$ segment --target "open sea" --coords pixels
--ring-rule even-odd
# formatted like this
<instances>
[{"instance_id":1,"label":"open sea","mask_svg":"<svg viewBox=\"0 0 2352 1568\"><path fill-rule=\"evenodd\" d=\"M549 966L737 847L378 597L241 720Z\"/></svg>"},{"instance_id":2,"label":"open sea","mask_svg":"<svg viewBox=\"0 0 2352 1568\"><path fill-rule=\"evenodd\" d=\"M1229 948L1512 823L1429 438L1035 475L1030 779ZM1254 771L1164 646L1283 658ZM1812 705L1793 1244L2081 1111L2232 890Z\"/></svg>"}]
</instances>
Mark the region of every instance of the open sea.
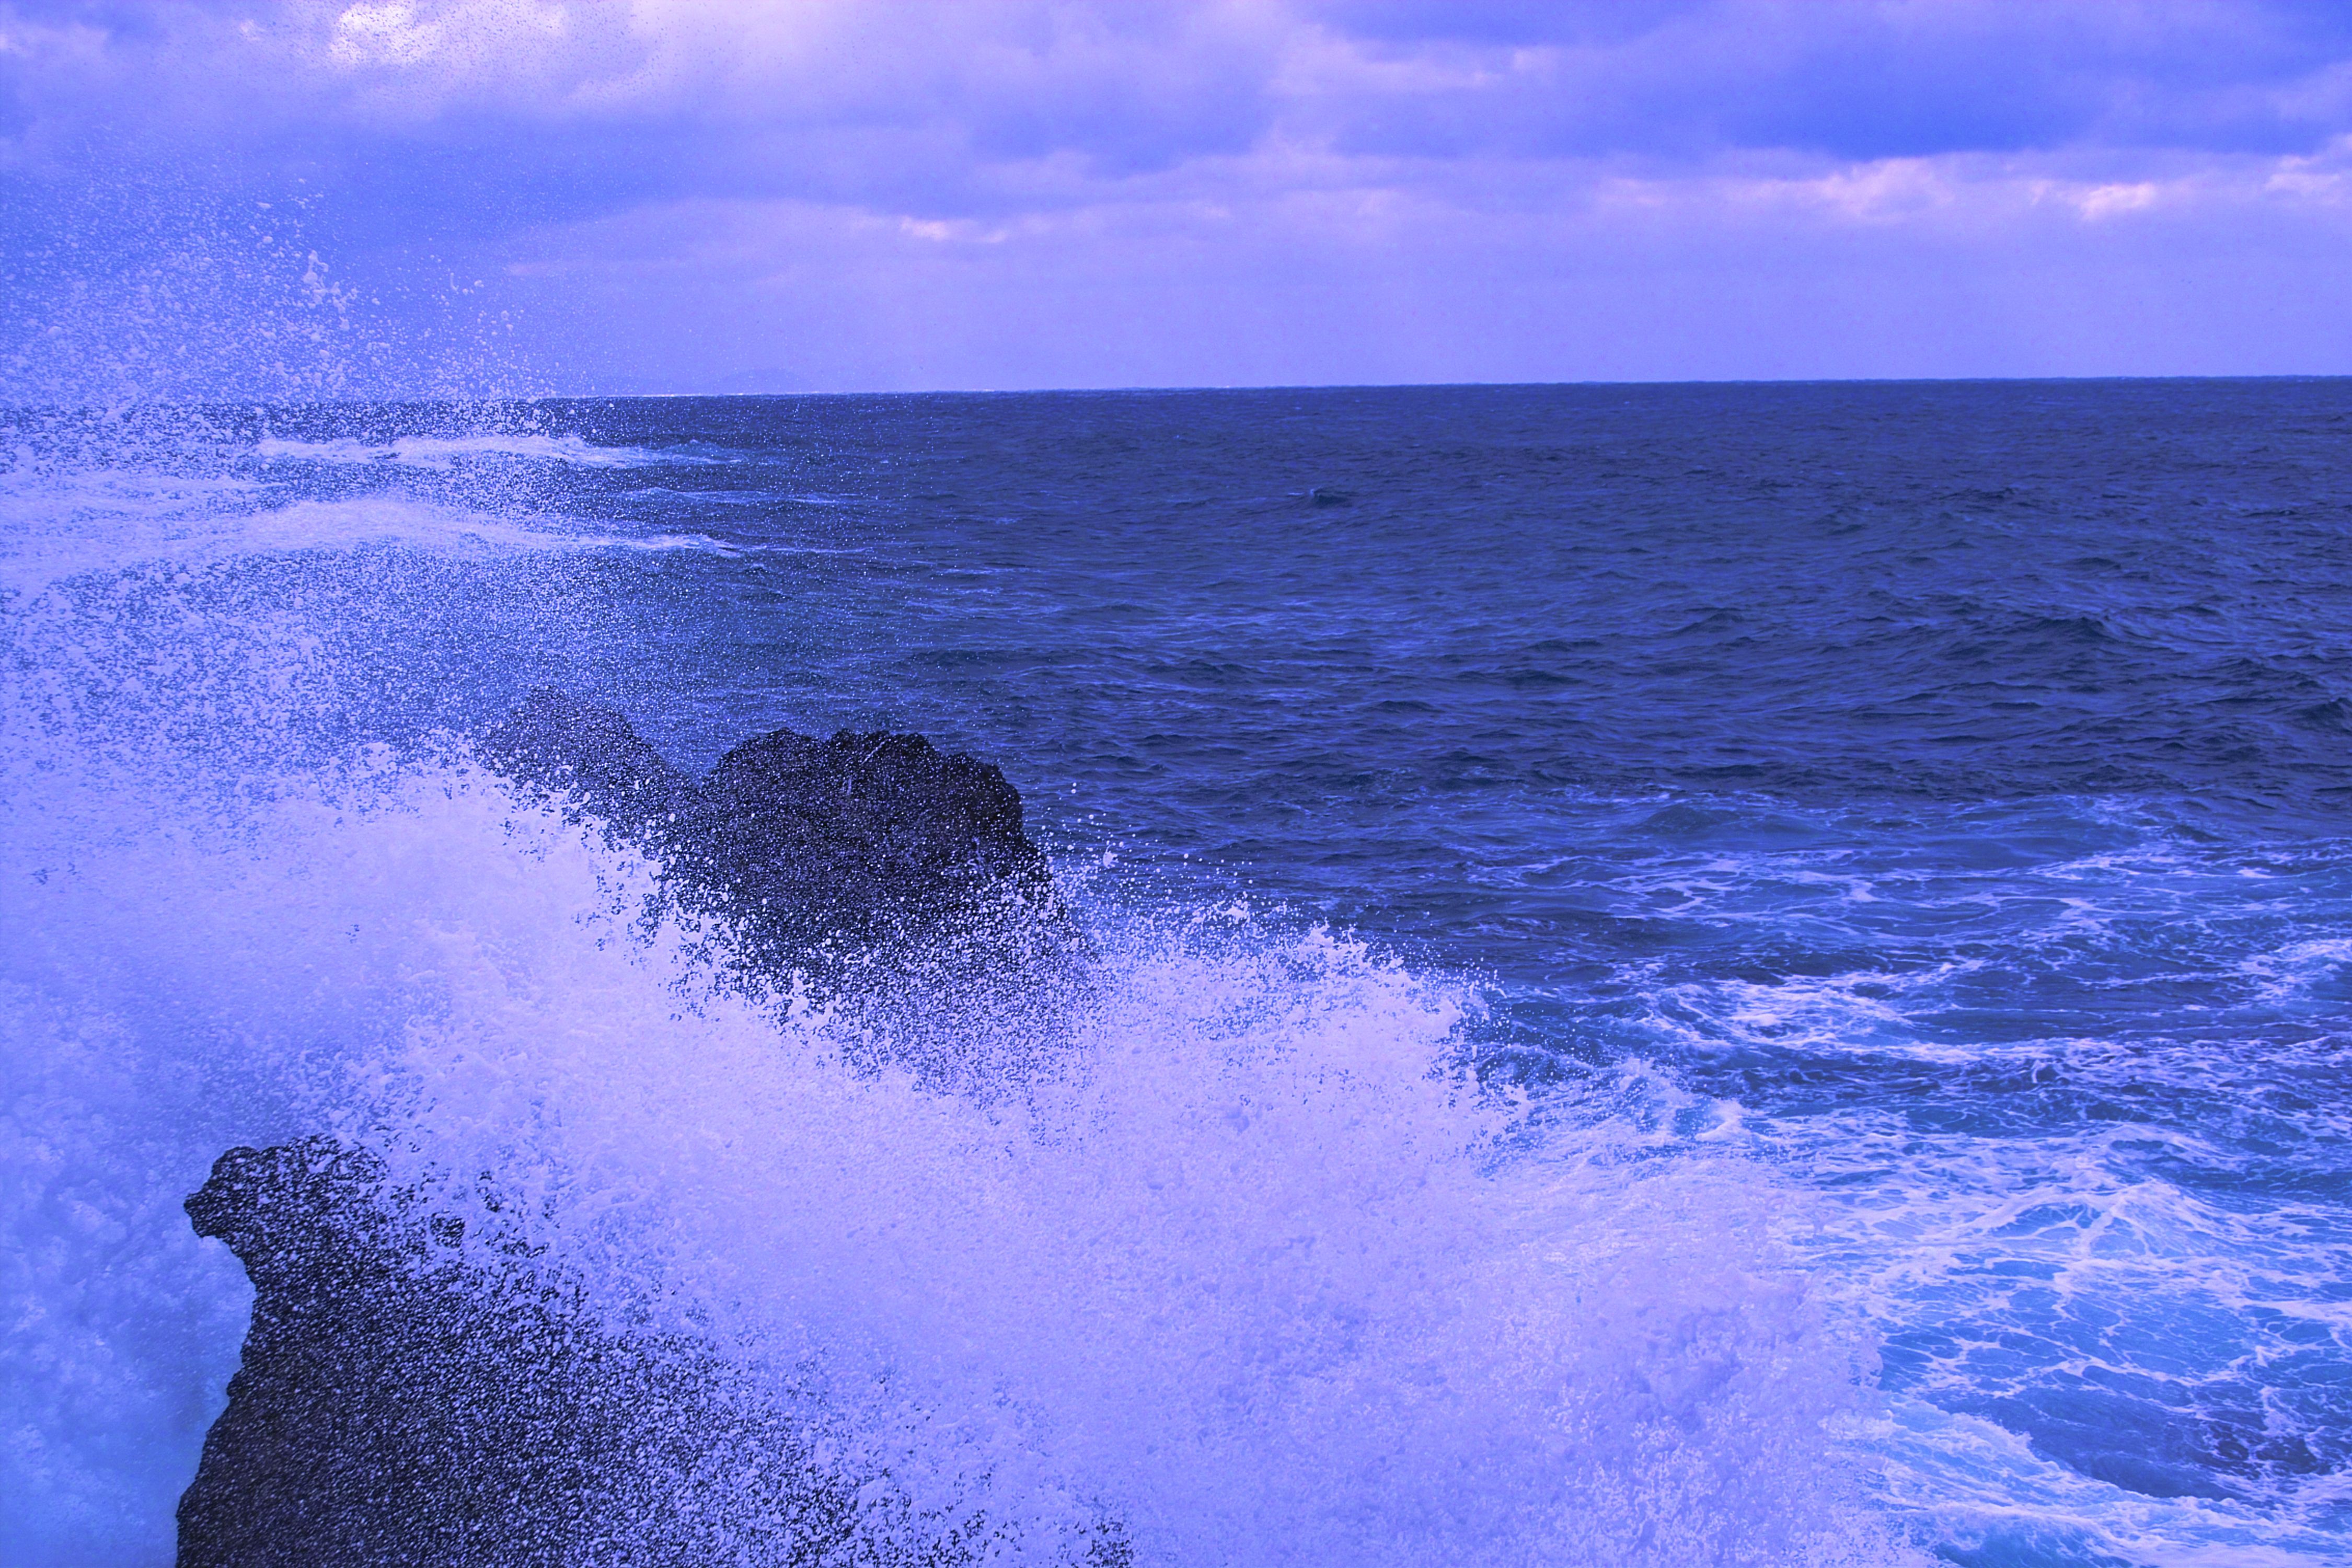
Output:
<instances>
[{"instance_id":1,"label":"open sea","mask_svg":"<svg viewBox=\"0 0 2352 1568\"><path fill-rule=\"evenodd\" d=\"M988 1517L1009 1561L1045 1560L1089 1509L1123 1520L1140 1564L1968 1564L1974 1568L2304 1568L2352 1563L2352 381L2261 381L1416 388L255 406L0 414L0 1565L158 1565L246 1331L245 1275L179 1208L224 1148L327 1131L523 1197L529 1239L622 1322L657 1322L823 1406L849 1450L950 1518ZM1003 766L1093 940L1092 991L1049 1030L946 991L861 1009L718 985L707 942L646 912L655 867L474 766L467 739L540 684L612 704L692 769L762 730L908 729ZM947 1077L895 1067L897 1029L966 1050Z\"/></svg>"}]
</instances>

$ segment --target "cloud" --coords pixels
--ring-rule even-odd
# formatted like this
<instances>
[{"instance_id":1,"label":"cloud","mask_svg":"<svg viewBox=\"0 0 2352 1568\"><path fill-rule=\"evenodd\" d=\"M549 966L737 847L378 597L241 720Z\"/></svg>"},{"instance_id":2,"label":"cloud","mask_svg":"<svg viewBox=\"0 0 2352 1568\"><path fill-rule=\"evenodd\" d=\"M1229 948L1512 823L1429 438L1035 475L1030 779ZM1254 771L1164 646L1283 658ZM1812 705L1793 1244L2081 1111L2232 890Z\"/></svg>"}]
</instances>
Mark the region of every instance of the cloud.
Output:
<instances>
[{"instance_id":1,"label":"cloud","mask_svg":"<svg viewBox=\"0 0 2352 1568\"><path fill-rule=\"evenodd\" d=\"M1775 151L1851 161L1956 153L2158 149L2307 155L2352 125L2352 15L2339 6L2184 2L2060 6L1943 3L1452 4L1000 0L715 5L711 0L368 0L356 4L20 4L0 7L0 74L12 106L11 163L65 167L89 141L153 157L199 140L211 153L269 165L453 147L511 168L557 174L587 146L601 169L638 163L613 183L619 204L654 187L670 194L819 194L951 204L1008 165L1058 161L1106 181L1288 143L1377 157L1624 157L1687 163L1731 153Z\"/></svg>"},{"instance_id":2,"label":"cloud","mask_svg":"<svg viewBox=\"0 0 2352 1568\"><path fill-rule=\"evenodd\" d=\"M2205 252L2233 233L2296 255L2345 228L2344 171L2352 122L2352 13L2336 5L2148 0L2053 7L1985 0L360 0L0 1L0 184L21 293L45 300L110 258L214 245L271 201L270 243L293 234L404 321L462 272L517 309L562 319L561 288L660 289L714 317L766 310L782 279L874 318L870 344L893 342L877 312L927 312L830 285L781 253L798 245L944 301L978 288L1001 310L1024 277L1133 303L1221 291L1236 321L1316 277L1337 297L1422 300L1419 318L1475 329L1410 267L1474 265L1487 287L1528 302L1562 300L1561 270L1628 287L1630 259L1672 251L1716 289L1769 258L1825 285L1861 266L2003 268L2005 254L2057 272L2121 267L2150 245ZM1459 362L1394 307L1374 314L1386 342L1423 348L1361 356L1398 373ZM1099 322L1092 379L1121 379L1114 364L1192 363ZM710 374L736 374L721 335L694 331ZM692 376L693 365L645 349L633 374ZM1277 374L1235 338L1223 352L1251 375ZM1006 349L1006 364L1081 360Z\"/></svg>"}]
</instances>

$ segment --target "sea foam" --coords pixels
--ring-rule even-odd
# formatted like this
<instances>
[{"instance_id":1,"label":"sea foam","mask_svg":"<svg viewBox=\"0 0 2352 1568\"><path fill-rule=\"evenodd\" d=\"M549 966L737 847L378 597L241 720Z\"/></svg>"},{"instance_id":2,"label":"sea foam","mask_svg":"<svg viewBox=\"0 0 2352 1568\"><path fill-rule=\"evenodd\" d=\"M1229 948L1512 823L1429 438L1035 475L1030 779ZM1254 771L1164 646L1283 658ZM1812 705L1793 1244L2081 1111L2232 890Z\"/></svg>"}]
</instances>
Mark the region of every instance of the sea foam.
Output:
<instances>
[{"instance_id":1,"label":"sea foam","mask_svg":"<svg viewBox=\"0 0 2352 1568\"><path fill-rule=\"evenodd\" d=\"M852 1007L723 984L724 932L678 928L654 900L658 867L507 790L449 737L396 747L336 737L366 670L299 601L226 594L219 563L155 567L173 521L125 543L130 566L25 585L8 608L16 682L0 718L10 812L0 830L1 1200L5 1314L3 1557L25 1565L167 1561L173 1507L236 1361L249 1291L224 1248L194 1239L177 1205L222 1149L325 1131L371 1145L411 1184L468 1217L475 1246L520 1239L622 1331L688 1335L825 1434L840 1464L910 1500L874 1525L906 1541L983 1515L1004 1561L1050 1560L1086 1518L1120 1520L1142 1563L1883 1563L1904 1559L1864 1497L1850 1438L1869 1421L1870 1345L1770 1239L1813 1202L1760 1163L1706 1148L1669 1151L1601 1094L1572 1114L1566 1088L1539 1114L1465 1070L1477 988L1410 968L1345 932L1223 905L1082 899L1096 958L1083 984L1012 1014L952 987ZM431 556L439 573L502 567L322 501L219 522L241 553ZM960 1041L964 1071L917 1070Z\"/></svg>"}]
</instances>

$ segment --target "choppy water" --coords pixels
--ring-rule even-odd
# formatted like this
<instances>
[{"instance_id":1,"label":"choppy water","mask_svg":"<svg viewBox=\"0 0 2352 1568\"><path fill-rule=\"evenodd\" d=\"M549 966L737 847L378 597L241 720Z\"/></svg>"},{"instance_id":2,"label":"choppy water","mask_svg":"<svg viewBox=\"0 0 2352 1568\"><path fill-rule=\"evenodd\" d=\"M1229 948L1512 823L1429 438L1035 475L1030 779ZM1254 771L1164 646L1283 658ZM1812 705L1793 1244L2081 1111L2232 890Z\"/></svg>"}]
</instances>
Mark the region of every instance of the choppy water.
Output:
<instances>
[{"instance_id":1,"label":"choppy water","mask_svg":"<svg viewBox=\"0 0 2352 1568\"><path fill-rule=\"evenodd\" d=\"M1087 1509L1118 1511L1148 1563L2318 1564L2352 1558L2352 383L2259 382L1335 391L635 402L11 416L0 502L7 658L0 1080L0 1561L29 1564L167 1561L173 1505L235 1359L247 1297L239 1270L176 1209L221 1147L328 1127L536 1195L541 1241L623 1313L662 1312L840 1411L864 1453L1042 1555ZM633 920L645 868L511 799L465 764L461 735L540 682L608 700L694 766L760 728L908 727L1003 763L1085 908L1103 968L1054 1066L955 995L908 999L901 1026L968 1040L977 1068L956 1093L870 1069L877 1023L711 996L688 942Z\"/></svg>"}]
</instances>

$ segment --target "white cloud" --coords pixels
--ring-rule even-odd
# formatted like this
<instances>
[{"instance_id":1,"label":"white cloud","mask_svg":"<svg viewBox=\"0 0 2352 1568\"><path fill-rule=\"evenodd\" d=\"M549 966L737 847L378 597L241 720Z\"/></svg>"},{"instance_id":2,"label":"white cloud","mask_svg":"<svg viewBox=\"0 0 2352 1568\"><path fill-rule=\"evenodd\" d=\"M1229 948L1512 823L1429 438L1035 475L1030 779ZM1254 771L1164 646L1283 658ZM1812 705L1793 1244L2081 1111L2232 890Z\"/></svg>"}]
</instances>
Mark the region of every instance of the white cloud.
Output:
<instances>
[{"instance_id":1,"label":"white cloud","mask_svg":"<svg viewBox=\"0 0 2352 1568\"><path fill-rule=\"evenodd\" d=\"M2041 316L2019 279L2034 272L2053 299L2176 256L2264 247L2293 267L2344 240L2352 114L2352 17L2332 30L2307 9L2175 4L2087 8L1683 0L1652 5L1423 5L1307 0L383 0L129 5L112 32L25 0L0 4L0 171L26 225L124 178L290 205L320 245L387 289L453 268L499 279L527 320L568 320L567 288L649 318L772 324L646 335L628 353L549 327L550 356L607 353L616 376L690 378L691 363L782 354L761 331L829 342L824 377L893 384L921 371L982 380L983 347L1025 374L1076 380L1632 373L1893 364L1880 332L1838 352L1820 300L1870 296L1891 321L1906 297L1948 322L1999 295L2014 320ZM1825 346L1773 348L1740 300L1784 299ZM1606 349L1598 325L1536 331L1576 301L1628 340ZM2030 340L1989 326L1970 340L2038 365ZM1310 327L1337 333L1354 359L1313 346ZM1711 308L1743 323L1694 338ZM1673 277L1678 310L1650 309Z\"/></svg>"}]
</instances>

